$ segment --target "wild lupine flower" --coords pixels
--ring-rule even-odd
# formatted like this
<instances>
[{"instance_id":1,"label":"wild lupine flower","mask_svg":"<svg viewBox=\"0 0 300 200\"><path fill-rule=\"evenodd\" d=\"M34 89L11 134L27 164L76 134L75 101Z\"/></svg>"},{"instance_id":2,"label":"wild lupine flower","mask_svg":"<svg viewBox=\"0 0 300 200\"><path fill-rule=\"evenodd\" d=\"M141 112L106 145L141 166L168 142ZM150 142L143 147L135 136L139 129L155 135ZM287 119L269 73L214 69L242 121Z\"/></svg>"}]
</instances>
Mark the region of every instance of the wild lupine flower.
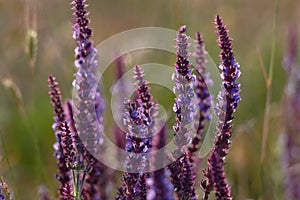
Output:
<instances>
[{"instance_id":1,"label":"wild lupine flower","mask_svg":"<svg viewBox=\"0 0 300 200\"><path fill-rule=\"evenodd\" d=\"M297 167L300 161L300 154L295 152L300 152L300 143L299 139L300 127L299 123L300 119L300 70L299 66L296 62L297 56L298 50L297 52L298 45L294 43L297 39L297 35L293 29L290 34L288 50L284 64L284 68L287 70L288 80L285 90L283 108L284 121L283 126L283 139L284 148L282 158L282 163L284 175L284 182L285 198L293 200L300 199L300 176Z\"/></svg>"},{"instance_id":2,"label":"wild lupine flower","mask_svg":"<svg viewBox=\"0 0 300 200\"><path fill-rule=\"evenodd\" d=\"M222 17L216 16L215 22L217 30L217 34L219 37L218 41L221 52L221 65L219 66L222 71L221 76L223 80L220 92L218 96L218 101L217 108L215 113L219 118L217 126L217 130L215 134L214 145L211 151L208 161L209 166L207 170L204 171L204 175L207 179L202 181L202 185L205 194L203 199L207 199L212 189L212 184L214 187L217 200L218 199L231 199L230 188L227 183L224 171L224 159L228 152L229 146L231 142L232 132L232 123L233 115L240 100L239 91L240 93L240 85L235 81L240 75L240 66L236 63L232 49L231 39L228 35L228 31L223 23ZM223 198L219 196L223 194ZM218 167L215 170L214 167Z\"/></svg>"},{"instance_id":3,"label":"wild lupine flower","mask_svg":"<svg viewBox=\"0 0 300 200\"><path fill-rule=\"evenodd\" d=\"M194 45L195 50L193 54L195 61L196 65L194 71L196 78L195 84L194 84L198 107L197 105L197 112L194 118L199 122L196 125L196 135L193 139L190 147L188 148L192 155L194 152L198 151L200 147L200 143L203 137L204 125L205 120L210 120L211 118L210 110L212 103L212 99L208 89L208 84L213 84L209 76L209 72L207 74L205 65L207 61L206 62L205 56L206 54L204 42L201 35L198 31L196 34L195 47Z\"/></svg>"},{"instance_id":4,"label":"wild lupine flower","mask_svg":"<svg viewBox=\"0 0 300 200\"><path fill-rule=\"evenodd\" d=\"M54 145L55 152L54 155L57 159L58 172L56 176L56 177L60 183L59 188L59 197L62 197L61 198L66 194L65 190L69 191L67 190L69 189L64 187L70 187L71 176L70 171L67 166L65 156L63 152L63 148L61 143L62 139L63 124L65 123L65 114L62 105L61 97L61 93L58 87L58 83L55 81L55 77L51 75L50 74L48 79L49 85L49 90L50 88L49 94L51 99L51 103L54 109L56 115L54 119L56 121L55 122L52 127L55 132L56 137L57 141ZM72 191L71 193L68 194L72 194Z\"/></svg>"},{"instance_id":5,"label":"wild lupine flower","mask_svg":"<svg viewBox=\"0 0 300 200\"><path fill-rule=\"evenodd\" d=\"M195 186L195 179L193 166L191 165L188 154L184 148L183 150L183 146L189 143L191 139L191 134L190 125L192 121L192 115L194 111L194 107L192 101L194 94L193 87L194 79L188 58L191 55L188 51L189 44L188 42L189 38L187 36L184 32L186 31L186 26L182 26L179 30L176 38L177 44L177 61L175 65L174 64L176 71L173 75L173 79L175 83L174 91L177 96L175 99L175 103L173 109L176 114L176 123L173 127L175 134L174 142L177 147L177 149L173 152L173 156L178 159L171 164L170 163L169 168L171 172L171 180L174 186L174 189L179 198L196 199L194 184ZM189 177L183 177L188 174L192 176Z\"/></svg>"}]
</instances>

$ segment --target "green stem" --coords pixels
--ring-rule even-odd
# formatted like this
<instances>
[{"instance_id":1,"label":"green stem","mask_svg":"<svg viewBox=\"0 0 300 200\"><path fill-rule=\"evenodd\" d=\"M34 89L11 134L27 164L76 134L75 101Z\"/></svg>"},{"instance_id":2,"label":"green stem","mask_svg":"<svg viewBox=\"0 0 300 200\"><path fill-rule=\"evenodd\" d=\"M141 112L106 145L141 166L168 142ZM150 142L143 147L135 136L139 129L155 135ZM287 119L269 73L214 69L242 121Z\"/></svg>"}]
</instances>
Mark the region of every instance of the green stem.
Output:
<instances>
[{"instance_id":1,"label":"green stem","mask_svg":"<svg viewBox=\"0 0 300 200\"><path fill-rule=\"evenodd\" d=\"M72 175L74 188L73 189L73 194L76 200L77 192L77 182L76 178L77 180L76 175L76 170L72 169Z\"/></svg>"},{"instance_id":2,"label":"green stem","mask_svg":"<svg viewBox=\"0 0 300 200\"><path fill-rule=\"evenodd\" d=\"M267 82L267 90L266 99L265 110L263 126L262 146L261 147L261 156L260 160L262 164L263 163L266 155L266 146L268 134L269 124L270 107L271 99L271 88L273 76L273 72L275 56L276 40L277 25L278 5L278 0L275 0L274 22L273 27L272 47L271 50L270 64L268 77Z\"/></svg>"},{"instance_id":3,"label":"green stem","mask_svg":"<svg viewBox=\"0 0 300 200\"><path fill-rule=\"evenodd\" d=\"M1 142L3 149L3 151L4 155L3 155L7 163L9 169L9 173L10 177L13 190L13 191L15 195L15 199L18 200L20 199L17 191L14 177L12 168L9 160L7 154L8 156L4 140L4 137L1 130L0 129L0 134Z\"/></svg>"}]
</instances>

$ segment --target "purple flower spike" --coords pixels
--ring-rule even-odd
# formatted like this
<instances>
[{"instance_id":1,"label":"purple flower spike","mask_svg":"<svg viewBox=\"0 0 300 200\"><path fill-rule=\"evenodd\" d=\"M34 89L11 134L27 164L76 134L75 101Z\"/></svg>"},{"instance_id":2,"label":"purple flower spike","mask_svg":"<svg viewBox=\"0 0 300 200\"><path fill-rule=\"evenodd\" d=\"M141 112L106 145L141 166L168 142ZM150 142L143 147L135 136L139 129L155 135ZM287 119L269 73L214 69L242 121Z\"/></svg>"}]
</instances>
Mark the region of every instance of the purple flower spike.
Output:
<instances>
[{"instance_id":1,"label":"purple flower spike","mask_svg":"<svg viewBox=\"0 0 300 200\"><path fill-rule=\"evenodd\" d=\"M194 82L195 78L192 74L192 69L189 67L191 66L188 60L190 53L188 52L189 42L188 43L189 38L184 32L186 31L186 27L184 26L179 29L176 40L177 44L177 61L174 66L176 70L172 78L175 82L174 93L176 94L175 103L173 109L176 114L176 122L173 128L175 137L174 138L174 142L176 146L176 150L172 152L174 156L177 160L168 166L171 172L171 181L174 185L174 189L178 198L197 199L194 186L195 182L194 169L188 158L188 154L186 151L185 146L192 140L191 135L192 133L190 129L191 128L192 116L195 110L192 100L194 96ZM189 177L184 177L188 174L192 176Z\"/></svg>"},{"instance_id":2,"label":"purple flower spike","mask_svg":"<svg viewBox=\"0 0 300 200\"><path fill-rule=\"evenodd\" d=\"M173 75L172 79L173 79L175 83L175 87L173 88L174 92L177 96L175 99L175 103L173 109L176 114L176 122L173 127L175 134L175 142L174 142L178 149L174 152L174 156L177 157L182 154L182 147L190 142L191 138L191 131L188 129L192 121L192 115L195 109L194 108L192 101L194 94L193 87L194 77L192 76L192 72L188 58L190 54L188 51L189 44L188 41L189 39L184 32L186 29L185 25L179 29L176 40L177 44L176 49L177 47L177 61L174 66L176 71Z\"/></svg>"},{"instance_id":3,"label":"purple flower spike","mask_svg":"<svg viewBox=\"0 0 300 200\"><path fill-rule=\"evenodd\" d=\"M76 91L76 96L74 100L74 112L75 124L78 134L86 144L87 149L93 154L97 153L97 145L101 145L103 140L102 135L103 129L102 124L103 103L98 87L96 68L98 64L97 59L98 51L93 47L93 43L90 39L92 35L92 31L89 25L88 13L86 10L87 5L86 5L84 0L75 0L72 2L74 13L74 23L73 27L74 31L73 36L77 44L75 51L75 67L77 71L73 85Z\"/></svg>"},{"instance_id":4,"label":"purple flower spike","mask_svg":"<svg viewBox=\"0 0 300 200\"><path fill-rule=\"evenodd\" d=\"M74 116L76 129L80 137L84 143L83 151L85 160L90 164L86 167L86 172L89 171L86 177L85 195L91 199L103 199L107 198L105 192L106 184L104 184L104 180L108 178L105 172L107 169L103 164L96 160L94 156L106 151L103 142L103 124L102 126L104 107L104 102L98 88L98 78L96 70L97 64L98 66L97 57L98 53L91 40L92 30L89 25L90 21L88 18L87 5L85 4L85 0L75 0L72 2L74 13L74 23L73 27L74 31L73 36L77 44L75 51L75 67L77 70L73 84L77 93L74 102Z\"/></svg>"},{"instance_id":5,"label":"purple flower spike","mask_svg":"<svg viewBox=\"0 0 300 200\"><path fill-rule=\"evenodd\" d=\"M240 68L238 63L236 63L232 49L231 39L228 35L228 31L223 23L223 20L217 15L215 24L216 22L217 33L219 36L218 42L221 49L221 56L222 64L219 66L222 71L221 76L223 80L221 91L218 96L219 101L217 107L216 113L219 118L218 128L216 135L217 137L215 141L215 149L219 155L222 159L226 156L229 148L230 143L230 139L232 135L232 124L233 114L236 110L236 108L241 99L239 95L240 89L240 84L235 81L240 75Z\"/></svg>"},{"instance_id":6,"label":"purple flower spike","mask_svg":"<svg viewBox=\"0 0 300 200\"><path fill-rule=\"evenodd\" d=\"M58 198L61 200L75 200L74 196L71 194L73 194L73 190L71 185L68 181L67 183L64 183L63 188L61 194L62 195Z\"/></svg>"},{"instance_id":7,"label":"purple flower spike","mask_svg":"<svg viewBox=\"0 0 300 200\"><path fill-rule=\"evenodd\" d=\"M174 200L174 188L170 180L170 173L169 169L165 168L161 168L163 169L157 169L159 170L153 172L151 177L147 179L147 184L150 188L147 195L147 200ZM163 126L157 135L154 136L153 141L153 149L158 152L154 154L153 159L152 159L156 169L160 167L160 163L166 160L166 155L162 154L158 150L165 147L167 138L167 131L165 126Z\"/></svg>"},{"instance_id":8,"label":"purple flower spike","mask_svg":"<svg viewBox=\"0 0 300 200\"><path fill-rule=\"evenodd\" d=\"M228 152L230 146L232 134L232 126L233 114L236 110L236 108L241 99L239 95L240 89L240 84L235 81L240 75L240 68L238 63L236 63L232 49L231 39L228 34L228 31L223 23L223 19L218 16L216 16L215 22L217 30L218 40L219 46L221 50L221 62L220 69L222 70L221 75L223 81L220 92L218 96L218 102L217 107L215 113L218 117L217 130L215 134L214 145L211 151L210 155L210 159L208 161L208 168L204 174L206 179L202 181L202 186L204 189L204 195L203 199L207 199L209 194L212 190L212 184L216 192L216 197L220 199L221 197L218 195L226 195L219 191L227 191L228 197L229 199L230 195L230 188L226 182L226 177L224 171L224 160ZM218 171L215 167L219 167Z\"/></svg>"},{"instance_id":9,"label":"purple flower spike","mask_svg":"<svg viewBox=\"0 0 300 200\"><path fill-rule=\"evenodd\" d=\"M154 119L155 115L155 103L151 94L150 93L150 89L147 85L147 81L144 80L144 72L137 64L134 68L134 78L136 81L135 85L138 86L134 95L134 101L128 100L124 101L124 108L125 108L123 121L124 125L127 129L126 138L127 143L125 148L127 152L132 153L128 155L126 166L129 172L123 173L123 186L118 189L118 194L116 199L132 199L137 198L142 199L146 199L147 195L148 187L145 180L148 178L149 174L143 172L149 170L150 165L149 160L149 153L152 148L152 137L155 121Z\"/></svg>"},{"instance_id":10,"label":"purple flower spike","mask_svg":"<svg viewBox=\"0 0 300 200\"><path fill-rule=\"evenodd\" d=\"M198 105L196 111L197 109L194 119L199 123L196 123L196 135L193 139L190 147L188 148L191 153L191 161L192 159L192 154L197 151L198 151L200 147L200 143L203 137L204 125L205 120L210 120L211 118L210 110L212 103L212 98L209 92L208 88L208 84L212 84L212 81L209 76L209 72L207 74L205 65L207 61L205 57L206 54L204 42L201 35L198 31L196 34L195 47L194 45L195 50L193 54L195 61L196 65L194 71L196 78L194 85L197 99L196 100Z\"/></svg>"},{"instance_id":11,"label":"purple flower spike","mask_svg":"<svg viewBox=\"0 0 300 200\"><path fill-rule=\"evenodd\" d=\"M141 198L147 193L144 193L146 183L145 182L145 178L142 172L148 167L146 161L147 154L151 149L151 145L147 137L147 127L144 123L143 110L138 103L128 100L124 104L125 108L124 117L124 126L127 127L126 140L126 151L131 153L126 159L126 167L129 172L124 173L122 178L123 184L122 186L118 188L118 193L115 199L130 199Z\"/></svg>"},{"instance_id":12,"label":"purple flower spike","mask_svg":"<svg viewBox=\"0 0 300 200\"><path fill-rule=\"evenodd\" d=\"M51 75L50 74L48 79L49 85L49 90L50 88L49 94L51 99L51 103L54 109L56 115L54 119L55 119L55 122L52 127L55 132L56 137L57 141L54 145L55 152L54 155L57 159L58 173L57 171L56 177L60 183L59 188L59 197L61 197L65 196L66 192L67 189L68 191L67 185L69 188L70 184L71 178L70 170L68 169L64 154L62 144L61 146L62 139L63 125L65 122L65 117L64 110L62 106L61 95L61 93L58 87L58 83L55 81L55 77ZM68 194L72 194L72 192Z\"/></svg>"},{"instance_id":13,"label":"purple flower spike","mask_svg":"<svg viewBox=\"0 0 300 200\"><path fill-rule=\"evenodd\" d=\"M61 146L63 150L64 158L65 156L66 165L68 168L73 169L76 167L76 150L74 144L75 143L74 138L74 133L72 133L67 122L65 122L62 124L61 141Z\"/></svg>"},{"instance_id":14,"label":"purple flower spike","mask_svg":"<svg viewBox=\"0 0 300 200\"><path fill-rule=\"evenodd\" d=\"M232 200L230 188L226 181L226 176L224 170L224 165L223 161L216 152L212 152L214 153L211 153L209 158L209 162L211 166L213 180L214 184L216 200Z\"/></svg>"}]
</instances>

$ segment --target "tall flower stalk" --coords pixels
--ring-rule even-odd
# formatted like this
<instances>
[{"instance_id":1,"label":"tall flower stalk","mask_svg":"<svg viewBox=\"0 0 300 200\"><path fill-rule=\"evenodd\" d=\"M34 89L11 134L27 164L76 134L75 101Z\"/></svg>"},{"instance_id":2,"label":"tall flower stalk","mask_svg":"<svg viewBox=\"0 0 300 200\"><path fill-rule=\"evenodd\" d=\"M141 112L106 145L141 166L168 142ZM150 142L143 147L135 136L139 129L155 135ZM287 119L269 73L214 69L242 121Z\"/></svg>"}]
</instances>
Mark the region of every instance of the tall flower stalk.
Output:
<instances>
[{"instance_id":1,"label":"tall flower stalk","mask_svg":"<svg viewBox=\"0 0 300 200\"><path fill-rule=\"evenodd\" d=\"M221 70L221 77L223 81L220 92L218 96L218 104L215 113L218 117L217 130L215 134L214 145L208 159L208 168L204 172L205 179L203 180L201 184L204 189L204 195L203 199L207 199L210 193L214 188L216 199L223 200L232 199L230 188L226 180L226 176L224 172L225 158L228 153L228 150L231 142L232 132L232 126L233 114L236 110L237 106L241 99L239 95L240 89L240 84L235 81L240 75L240 68L238 63L236 63L232 48L231 39L228 35L228 31L223 22L222 18L217 15L215 19L219 46L221 50L221 63L219 67Z\"/></svg>"},{"instance_id":2,"label":"tall flower stalk","mask_svg":"<svg viewBox=\"0 0 300 200\"><path fill-rule=\"evenodd\" d=\"M155 106L152 95L149 93L150 89L147 85L147 81L144 80L144 72L137 64L134 68L134 78L136 81L135 85L138 86L134 95L134 100L125 100L124 105L124 120L123 118L124 125L127 129L126 136L126 151L130 153L126 160L126 167L128 171L123 174L123 186L119 187L116 199L146 199L148 187L146 181L148 174L144 172L149 170L149 153L152 148L152 136L154 128Z\"/></svg>"},{"instance_id":3,"label":"tall flower stalk","mask_svg":"<svg viewBox=\"0 0 300 200\"><path fill-rule=\"evenodd\" d=\"M212 85L212 81L209 76L209 73L206 72L206 65L205 67L207 61L205 57L207 53L205 50L205 46L202 35L197 31L196 38L194 48L195 50L193 54L195 61L195 65L194 72L196 79L194 85L196 96L197 109L194 118L197 123L195 123L195 130L196 134L191 143L191 145L189 148L190 153L191 161L193 161L193 154L200 149L200 145L203 137L204 127L205 120L209 121L211 118L210 109L212 105L212 98L210 92L209 94L208 85Z\"/></svg>"},{"instance_id":4,"label":"tall flower stalk","mask_svg":"<svg viewBox=\"0 0 300 200\"><path fill-rule=\"evenodd\" d=\"M100 92L99 92L96 68L98 64L97 59L98 51L94 48L92 40L91 42L92 31L89 25L90 22L86 8L85 0L75 0L72 2L74 13L74 23L73 27L74 31L73 36L77 44L75 51L75 67L77 71L75 75L75 79L73 83L76 93L74 104L74 114L75 124L78 134L84 143L85 146L88 151L84 151L86 160L88 162L90 170L86 180L88 184L86 191L89 198L97 199L101 197L104 198L104 193L100 194L103 190L100 186L101 179L104 178L104 172L106 168L93 157L104 151L103 140L103 128L102 124L103 104L102 98ZM101 152L97 151L101 146Z\"/></svg>"},{"instance_id":5,"label":"tall flower stalk","mask_svg":"<svg viewBox=\"0 0 300 200\"><path fill-rule=\"evenodd\" d=\"M175 103L173 109L176 114L176 122L173 127L174 133L174 141L176 148L172 155L177 159L173 163L168 166L171 172L171 180L174 186L178 198L191 199L197 199L195 192L195 175L192 163L190 163L188 151L184 148L190 141L191 143L192 135L191 128L192 116L195 110L193 105L192 100L194 96L194 76L192 75L192 71L191 66L188 59L190 55L188 51L189 43L189 37L185 34L186 26L182 26L178 31L176 40L177 44L177 61L174 66L176 70L172 77L175 83L174 92L177 96L175 99Z\"/></svg>"},{"instance_id":6,"label":"tall flower stalk","mask_svg":"<svg viewBox=\"0 0 300 200\"><path fill-rule=\"evenodd\" d=\"M150 188L147 194L147 200L174 200L174 189L173 185L170 180L170 170L166 168L161 168L160 163L166 160L166 155L160 151L157 151L165 147L167 138L167 131L165 126L163 126L159 132L159 133L154 136L153 141L153 150L158 152L154 154L154 155L151 161L154 165L155 169L159 169L150 174L152 175L147 179L147 184Z\"/></svg>"},{"instance_id":7,"label":"tall flower stalk","mask_svg":"<svg viewBox=\"0 0 300 200\"><path fill-rule=\"evenodd\" d=\"M63 131L65 130L65 121L66 119L64 111L62 104L61 95L61 93L58 87L58 83L55 81L55 77L51 75L50 74L48 79L49 85L49 90L50 88L49 94L51 99L51 103L54 109L56 115L54 118L55 122L52 127L55 132L55 134L57 141L54 145L55 152L54 155L57 159L58 172L57 173L56 177L60 183L58 191L59 191L59 199L66 199L70 197L71 198L72 197L71 178L71 173L68 167L67 162L66 156L64 153L64 148L62 144Z\"/></svg>"}]
</instances>

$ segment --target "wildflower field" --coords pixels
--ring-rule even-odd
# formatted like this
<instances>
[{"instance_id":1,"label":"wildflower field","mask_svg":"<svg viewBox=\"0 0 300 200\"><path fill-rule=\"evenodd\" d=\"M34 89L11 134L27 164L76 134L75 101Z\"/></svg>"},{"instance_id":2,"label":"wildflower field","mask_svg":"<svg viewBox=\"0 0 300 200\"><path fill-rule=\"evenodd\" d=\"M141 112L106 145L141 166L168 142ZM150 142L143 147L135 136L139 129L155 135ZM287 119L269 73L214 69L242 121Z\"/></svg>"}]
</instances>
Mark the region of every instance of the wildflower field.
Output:
<instances>
[{"instance_id":1,"label":"wildflower field","mask_svg":"<svg viewBox=\"0 0 300 200\"><path fill-rule=\"evenodd\" d=\"M0 57L0 199L22 199L105 200L118 199L122 200L143 199L147 200L246 199L282 199L293 200L300 199L300 65L299 54L300 32L298 22L300 15L300 2L295 0L286 1L272 0L260 1L180 0L148 1L126 0L121 1L87 0L62 1L30 0L13 0L0 3L1 40Z\"/></svg>"}]
</instances>

